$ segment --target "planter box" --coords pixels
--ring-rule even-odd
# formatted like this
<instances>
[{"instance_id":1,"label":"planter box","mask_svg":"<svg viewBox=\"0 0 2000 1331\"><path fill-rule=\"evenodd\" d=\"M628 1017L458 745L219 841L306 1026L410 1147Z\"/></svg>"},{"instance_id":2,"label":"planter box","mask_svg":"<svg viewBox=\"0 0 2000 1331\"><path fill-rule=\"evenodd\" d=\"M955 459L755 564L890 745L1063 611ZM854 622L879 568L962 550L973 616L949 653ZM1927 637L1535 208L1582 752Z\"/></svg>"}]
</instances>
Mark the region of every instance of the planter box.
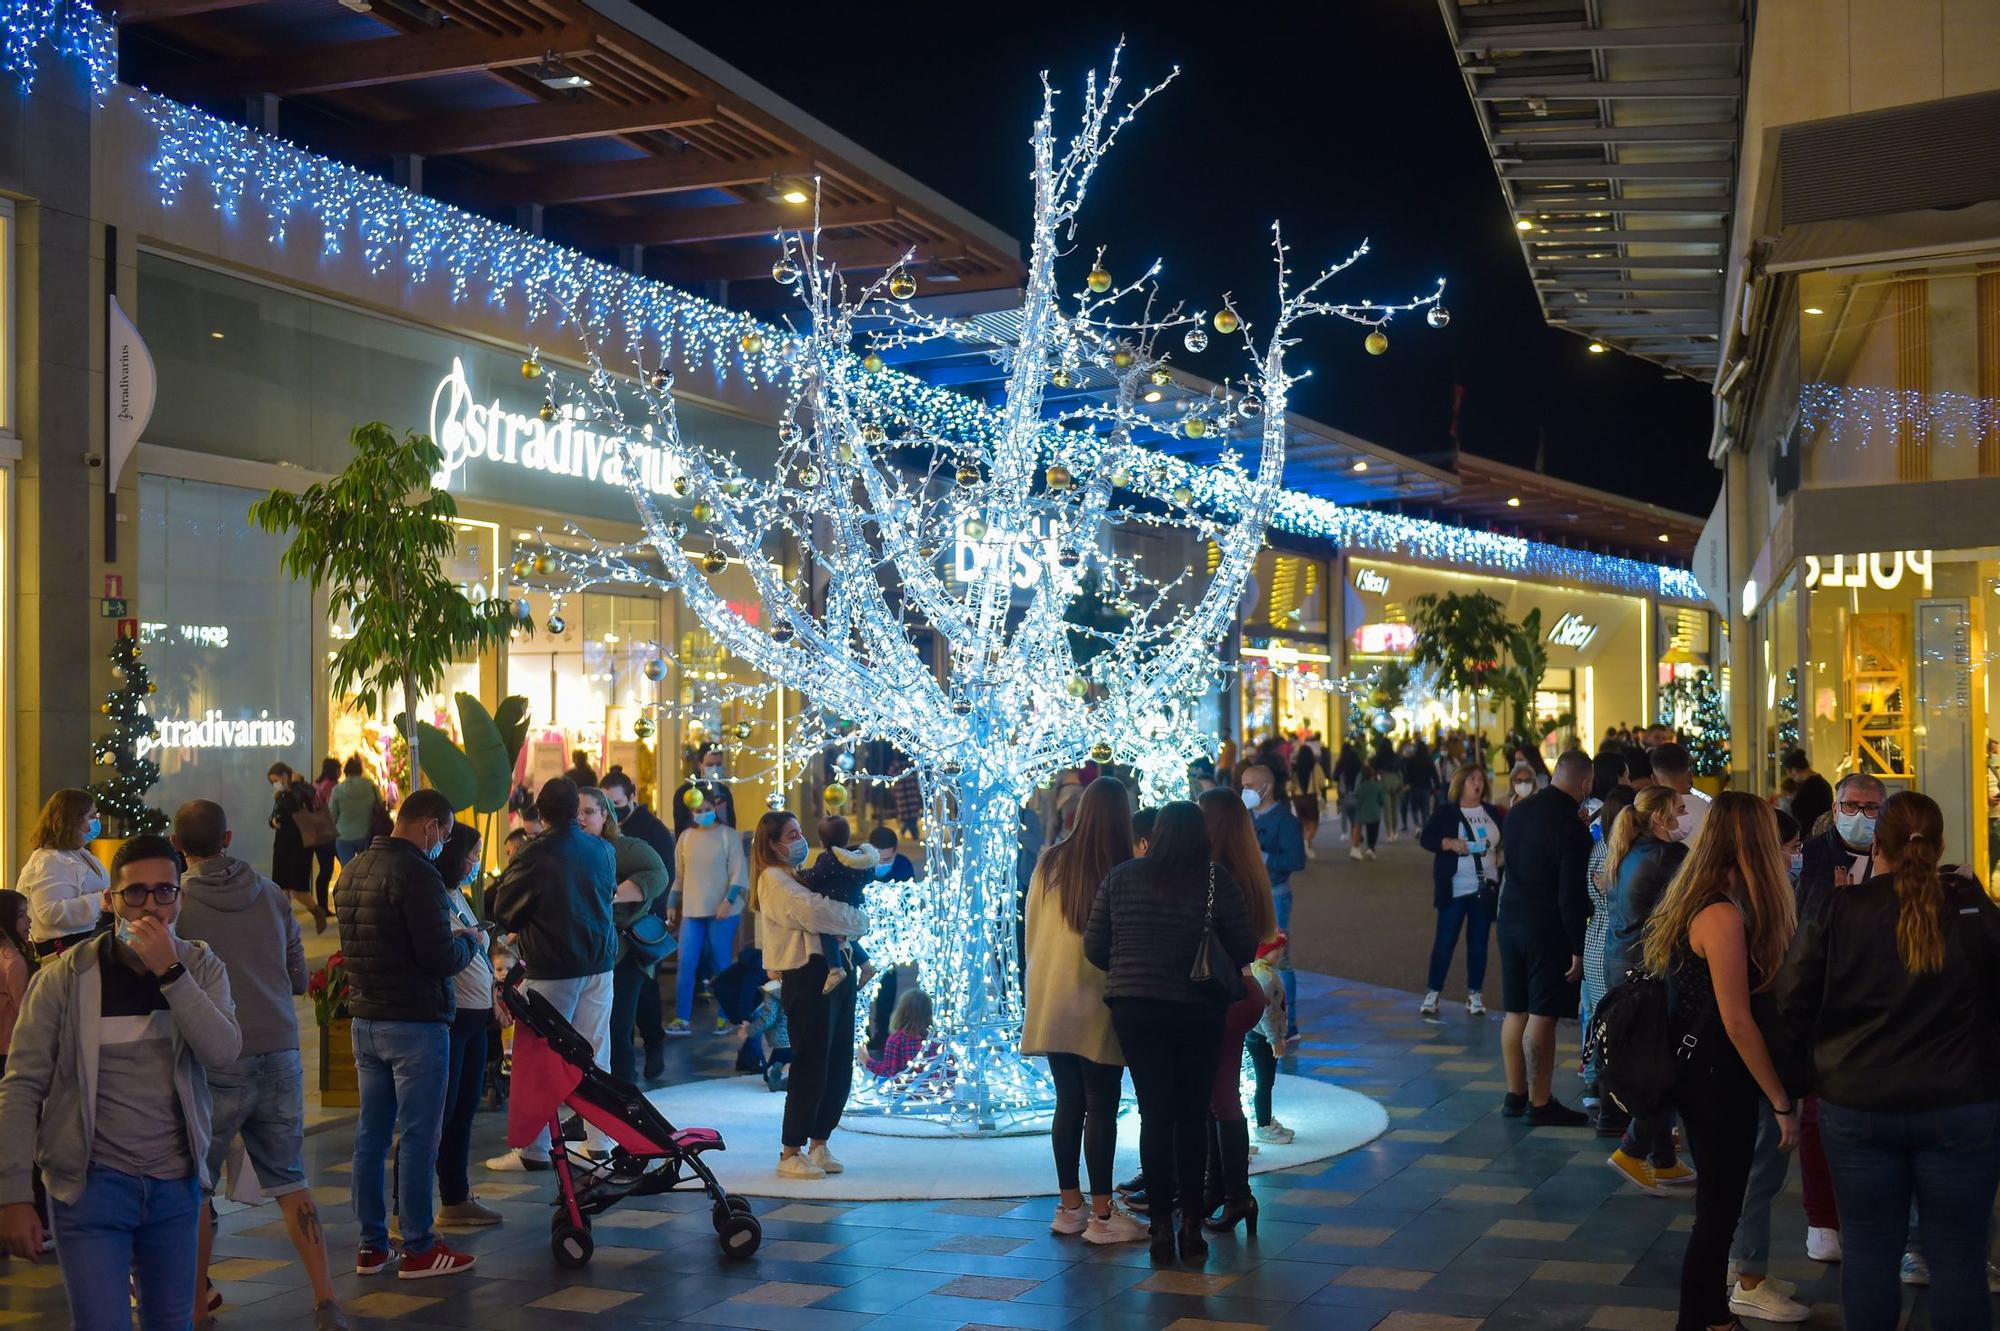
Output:
<instances>
[{"instance_id":1,"label":"planter box","mask_svg":"<svg viewBox=\"0 0 2000 1331\"><path fill-rule=\"evenodd\" d=\"M327 1108L355 1108L359 1107L358 1074L353 1059L351 1029L351 1018L337 1018L319 1027L319 1085L321 1105Z\"/></svg>"}]
</instances>

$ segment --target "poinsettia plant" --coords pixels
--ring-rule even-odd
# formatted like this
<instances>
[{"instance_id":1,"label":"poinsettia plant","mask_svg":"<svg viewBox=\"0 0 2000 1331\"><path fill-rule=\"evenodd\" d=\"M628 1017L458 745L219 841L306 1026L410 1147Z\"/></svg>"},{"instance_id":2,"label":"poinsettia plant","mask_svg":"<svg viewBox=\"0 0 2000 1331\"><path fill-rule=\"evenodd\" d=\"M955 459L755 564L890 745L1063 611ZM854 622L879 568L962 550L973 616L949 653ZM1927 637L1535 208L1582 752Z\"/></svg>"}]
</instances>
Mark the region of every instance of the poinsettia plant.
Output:
<instances>
[{"instance_id":1,"label":"poinsettia plant","mask_svg":"<svg viewBox=\"0 0 2000 1331\"><path fill-rule=\"evenodd\" d=\"M331 1022L348 1016L347 1002L349 988L343 952L335 951L324 965L311 973L308 983L308 993L313 1005L316 1021L322 1028Z\"/></svg>"}]
</instances>

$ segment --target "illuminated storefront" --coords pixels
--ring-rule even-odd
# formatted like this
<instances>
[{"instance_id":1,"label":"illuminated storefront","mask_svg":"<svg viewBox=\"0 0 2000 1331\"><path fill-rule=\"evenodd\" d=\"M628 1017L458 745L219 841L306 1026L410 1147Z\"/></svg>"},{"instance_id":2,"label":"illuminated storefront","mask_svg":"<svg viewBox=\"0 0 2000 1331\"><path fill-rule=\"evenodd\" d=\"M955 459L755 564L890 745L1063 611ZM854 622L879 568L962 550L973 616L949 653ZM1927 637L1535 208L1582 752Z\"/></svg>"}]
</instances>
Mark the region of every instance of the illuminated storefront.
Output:
<instances>
[{"instance_id":1,"label":"illuminated storefront","mask_svg":"<svg viewBox=\"0 0 2000 1331\"><path fill-rule=\"evenodd\" d=\"M1337 734L1336 696L1316 683L1338 676L1330 619L1332 560L1311 555L1268 549L1260 553L1252 580L1244 595L1240 629L1240 734L1252 741L1275 734L1297 735L1308 727L1326 738Z\"/></svg>"}]
</instances>

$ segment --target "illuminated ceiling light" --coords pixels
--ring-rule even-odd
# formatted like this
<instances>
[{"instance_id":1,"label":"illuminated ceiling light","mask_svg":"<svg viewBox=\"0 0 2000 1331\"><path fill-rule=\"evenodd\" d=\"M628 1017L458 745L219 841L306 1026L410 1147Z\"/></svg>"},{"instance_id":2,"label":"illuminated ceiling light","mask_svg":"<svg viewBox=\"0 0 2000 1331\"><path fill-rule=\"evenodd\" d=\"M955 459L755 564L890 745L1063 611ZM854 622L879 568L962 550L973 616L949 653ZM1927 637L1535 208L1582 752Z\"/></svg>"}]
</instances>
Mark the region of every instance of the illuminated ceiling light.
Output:
<instances>
[{"instance_id":1,"label":"illuminated ceiling light","mask_svg":"<svg viewBox=\"0 0 2000 1331\"><path fill-rule=\"evenodd\" d=\"M1356 473L1361 473L1366 472L1369 468L1369 463L1365 460L1356 460L1352 465L1351 470Z\"/></svg>"},{"instance_id":2,"label":"illuminated ceiling light","mask_svg":"<svg viewBox=\"0 0 2000 1331\"><path fill-rule=\"evenodd\" d=\"M223 332L216 330L210 332L210 337L215 340L223 340L225 336Z\"/></svg>"},{"instance_id":3,"label":"illuminated ceiling light","mask_svg":"<svg viewBox=\"0 0 2000 1331\"><path fill-rule=\"evenodd\" d=\"M1158 388L1150 389L1143 395L1143 400L1148 403L1156 403L1162 400L1163 394Z\"/></svg>"},{"instance_id":4,"label":"illuminated ceiling light","mask_svg":"<svg viewBox=\"0 0 2000 1331\"><path fill-rule=\"evenodd\" d=\"M774 175L770 183L772 194L781 201L794 205L802 205L810 201L810 194L796 181L785 181Z\"/></svg>"},{"instance_id":5,"label":"illuminated ceiling light","mask_svg":"<svg viewBox=\"0 0 2000 1331\"><path fill-rule=\"evenodd\" d=\"M1515 224L1516 230L1524 233L1529 232L1535 229L1535 223L1531 220L1527 218L1518 218Z\"/></svg>"},{"instance_id":6,"label":"illuminated ceiling light","mask_svg":"<svg viewBox=\"0 0 2000 1331\"><path fill-rule=\"evenodd\" d=\"M1601 342L1593 341L1588 346L1587 350L1592 354L1603 354L1608 350L1607 346Z\"/></svg>"},{"instance_id":7,"label":"illuminated ceiling light","mask_svg":"<svg viewBox=\"0 0 2000 1331\"><path fill-rule=\"evenodd\" d=\"M1803 313L1810 316L1818 316L1824 314L1824 310L1816 306L1808 306L1803 308Z\"/></svg>"},{"instance_id":8,"label":"illuminated ceiling light","mask_svg":"<svg viewBox=\"0 0 2000 1331\"><path fill-rule=\"evenodd\" d=\"M551 48L545 55L534 76L545 87L561 90L574 90L591 86L591 80L568 65Z\"/></svg>"},{"instance_id":9,"label":"illuminated ceiling light","mask_svg":"<svg viewBox=\"0 0 2000 1331\"><path fill-rule=\"evenodd\" d=\"M1517 508L1521 507L1522 501L1518 496L1511 496L1505 501L1508 508Z\"/></svg>"},{"instance_id":10,"label":"illuminated ceiling light","mask_svg":"<svg viewBox=\"0 0 2000 1331\"><path fill-rule=\"evenodd\" d=\"M1657 540L1661 543L1670 543L1670 536L1666 533L1661 533L1657 536Z\"/></svg>"}]
</instances>

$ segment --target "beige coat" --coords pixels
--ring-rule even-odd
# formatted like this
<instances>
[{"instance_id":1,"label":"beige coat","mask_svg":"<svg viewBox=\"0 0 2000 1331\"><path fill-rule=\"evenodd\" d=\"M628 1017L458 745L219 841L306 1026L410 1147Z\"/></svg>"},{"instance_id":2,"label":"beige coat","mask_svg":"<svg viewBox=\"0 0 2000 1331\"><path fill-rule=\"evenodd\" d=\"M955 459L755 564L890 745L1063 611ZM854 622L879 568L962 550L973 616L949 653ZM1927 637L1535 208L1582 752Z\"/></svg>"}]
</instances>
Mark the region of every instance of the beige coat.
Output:
<instances>
[{"instance_id":1,"label":"beige coat","mask_svg":"<svg viewBox=\"0 0 2000 1331\"><path fill-rule=\"evenodd\" d=\"M1026 908L1026 1011L1021 1044L1022 1054L1070 1053L1100 1064L1123 1066L1123 1057L1104 998L1107 975L1084 958L1082 934L1068 926L1056 897L1045 889L1039 865L1029 885Z\"/></svg>"}]
</instances>

